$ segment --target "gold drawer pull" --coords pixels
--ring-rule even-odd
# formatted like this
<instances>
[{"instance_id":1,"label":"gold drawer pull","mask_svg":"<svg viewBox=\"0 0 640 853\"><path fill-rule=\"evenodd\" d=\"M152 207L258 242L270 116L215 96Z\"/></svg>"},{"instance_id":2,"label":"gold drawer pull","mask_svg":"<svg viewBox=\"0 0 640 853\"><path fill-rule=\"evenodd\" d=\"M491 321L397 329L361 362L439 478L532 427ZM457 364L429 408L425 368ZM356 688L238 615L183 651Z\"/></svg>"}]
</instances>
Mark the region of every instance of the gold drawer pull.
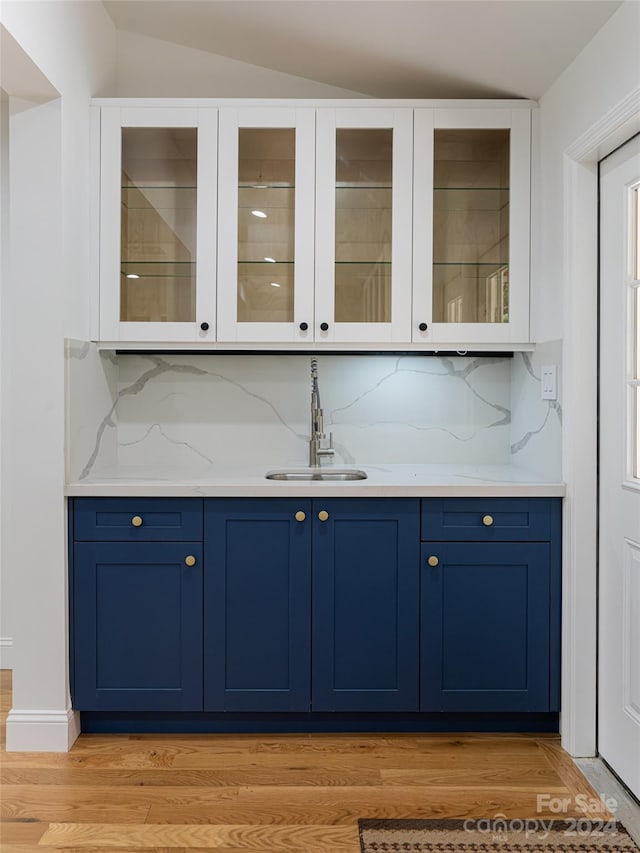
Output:
<instances>
[{"instance_id":1,"label":"gold drawer pull","mask_svg":"<svg viewBox=\"0 0 640 853\"><path fill-rule=\"evenodd\" d=\"M296 521L301 522L305 520L306 516L305 512L301 511L299 511L295 513L295 517Z\"/></svg>"},{"instance_id":2,"label":"gold drawer pull","mask_svg":"<svg viewBox=\"0 0 640 853\"><path fill-rule=\"evenodd\" d=\"M139 516L135 515L137 516L132 517L131 522L131 523L134 527L138 527L142 526L143 522L143 519Z\"/></svg>"},{"instance_id":3,"label":"gold drawer pull","mask_svg":"<svg viewBox=\"0 0 640 853\"><path fill-rule=\"evenodd\" d=\"M327 521L329 517L329 513L323 510L318 513L318 517L321 522L323 522Z\"/></svg>"},{"instance_id":4,"label":"gold drawer pull","mask_svg":"<svg viewBox=\"0 0 640 853\"><path fill-rule=\"evenodd\" d=\"M190 555L185 558L185 564L189 567L193 567L196 563L196 559L194 556Z\"/></svg>"},{"instance_id":5,"label":"gold drawer pull","mask_svg":"<svg viewBox=\"0 0 640 853\"><path fill-rule=\"evenodd\" d=\"M484 526L492 526L494 522L493 516L489 515L485 515L482 520Z\"/></svg>"},{"instance_id":6,"label":"gold drawer pull","mask_svg":"<svg viewBox=\"0 0 640 853\"><path fill-rule=\"evenodd\" d=\"M431 567L435 567L439 565L439 561L438 557L431 555L433 556L429 556L427 561L429 566Z\"/></svg>"}]
</instances>

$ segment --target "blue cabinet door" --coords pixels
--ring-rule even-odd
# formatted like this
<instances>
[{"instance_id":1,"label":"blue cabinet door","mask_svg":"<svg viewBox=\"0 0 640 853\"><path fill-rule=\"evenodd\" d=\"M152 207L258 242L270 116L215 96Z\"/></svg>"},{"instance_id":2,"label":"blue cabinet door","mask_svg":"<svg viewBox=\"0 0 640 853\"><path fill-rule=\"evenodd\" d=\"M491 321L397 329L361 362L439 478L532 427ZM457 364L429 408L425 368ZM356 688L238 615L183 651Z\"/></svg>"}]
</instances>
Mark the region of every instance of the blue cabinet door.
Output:
<instances>
[{"instance_id":1,"label":"blue cabinet door","mask_svg":"<svg viewBox=\"0 0 640 853\"><path fill-rule=\"evenodd\" d=\"M548 543L467 543L434 542L422 544L421 562L421 711L549 711L550 619L550 547Z\"/></svg>"},{"instance_id":2,"label":"blue cabinet door","mask_svg":"<svg viewBox=\"0 0 640 853\"><path fill-rule=\"evenodd\" d=\"M81 710L181 711L202 710L202 543L162 543L76 542L74 548L74 707ZM196 564L189 566L184 560L194 556Z\"/></svg>"},{"instance_id":3,"label":"blue cabinet door","mask_svg":"<svg viewBox=\"0 0 640 853\"><path fill-rule=\"evenodd\" d=\"M205 550L206 566L204 584L205 618L204 710L251 711L308 711L310 706L310 647L311 505L309 500L283 499L207 499L205 503Z\"/></svg>"},{"instance_id":4,"label":"blue cabinet door","mask_svg":"<svg viewBox=\"0 0 640 853\"><path fill-rule=\"evenodd\" d=\"M419 591L419 501L410 499L370 499L347 499L313 500L313 572L312 707L314 711L418 711Z\"/></svg>"}]
</instances>

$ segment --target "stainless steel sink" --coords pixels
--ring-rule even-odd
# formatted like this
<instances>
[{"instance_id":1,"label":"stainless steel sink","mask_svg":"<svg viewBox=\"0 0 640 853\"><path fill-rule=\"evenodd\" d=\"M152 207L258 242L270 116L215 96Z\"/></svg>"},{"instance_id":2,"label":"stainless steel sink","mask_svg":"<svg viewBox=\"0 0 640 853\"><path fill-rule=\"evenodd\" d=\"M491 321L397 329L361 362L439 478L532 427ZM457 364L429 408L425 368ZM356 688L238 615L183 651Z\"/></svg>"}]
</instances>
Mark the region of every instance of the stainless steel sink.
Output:
<instances>
[{"instance_id":1,"label":"stainless steel sink","mask_svg":"<svg viewBox=\"0 0 640 853\"><path fill-rule=\"evenodd\" d=\"M268 471L265 476L267 479L280 481L349 481L366 479L367 475L365 471L357 469L317 468L302 468L298 469L288 469Z\"/></svg>"}]
</instances>

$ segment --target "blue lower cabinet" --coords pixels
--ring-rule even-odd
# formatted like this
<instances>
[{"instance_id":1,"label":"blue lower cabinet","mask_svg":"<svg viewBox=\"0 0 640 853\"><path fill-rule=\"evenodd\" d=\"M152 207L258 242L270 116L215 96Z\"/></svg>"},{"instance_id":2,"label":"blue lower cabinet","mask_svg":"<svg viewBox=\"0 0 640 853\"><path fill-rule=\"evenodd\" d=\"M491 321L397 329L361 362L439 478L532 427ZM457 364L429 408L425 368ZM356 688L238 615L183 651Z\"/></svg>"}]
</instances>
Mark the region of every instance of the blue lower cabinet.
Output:
<instances>
[{"instance_id":1,"label":"blue lower cabinet","mask_svg":"<svg viewBox=\"0 0 640 853\"><path fill-rule=\"evenodd\" d=\"M545 542L458 543L452 542L423 543L421 559L421 711L544 712L550 709L550 544Z\"/></svg>"},{"instance_id":2,"label":"blue lower cabinet","mask_svg":"<svg viewBox=\"0 0 640 853\"><path fill-rule=\"evenodd\" d=\"M204 644L204 708L209 711L310 711L311 515L310 500L282 499L207 499L205 503L205 552L206 566L204 586L205 629Z\"/></svg>"},{"instance_id":3,"label":"blue lower cabinet","mask_svg":"<svg viewBox=\"0 0 640 853\"><path fill-rule=\"evenodd\" d=\"M559 709L561 504L554 499L289 498L255 499L77 499L72 503L70 573L73 707L99 718L156 716L148 725L197 724L197 720L228 720L231 727L247 720L296 719L351 721L370 712L388 722L404 714L418 722L460 717L504 720L509 714L552 717Z\"/></svg>"},{"instance_id":4,"label":"blue lower cabinet","mask_svg":"<svg viewBox=\"0 0 640 853\"><path fill-rule=\"evenodd\" d=\"M313 500L312 707L314 711L366 712L371 711L417 711L419 674L419 501L408 499L351 499Z\"/></svg>"},{"instance_id":5,"label":"blue lower cabinet","mask_svg":"<svg viewBox=\"0 0 640 853\"><path fill-rule=\"evenodd\" d=\"M74 707L81 710L140 711L187 711L202 710L202 543L177 542L76 542L74 548L73 609L74 617Z\"/></svg>"}]
</instances>

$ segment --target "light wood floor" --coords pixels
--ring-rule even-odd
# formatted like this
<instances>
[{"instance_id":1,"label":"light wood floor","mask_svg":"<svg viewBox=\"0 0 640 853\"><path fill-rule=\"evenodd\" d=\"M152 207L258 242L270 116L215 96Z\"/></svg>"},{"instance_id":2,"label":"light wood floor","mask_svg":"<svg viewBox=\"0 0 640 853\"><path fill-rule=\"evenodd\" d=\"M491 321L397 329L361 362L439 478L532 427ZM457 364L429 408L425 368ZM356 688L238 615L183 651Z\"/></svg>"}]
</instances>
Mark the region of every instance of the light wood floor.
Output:
<instances>
[{"instance_id":1,"label":"light wood floor","mask_svg":"<svg viewBox=\"0 0 640 853\"><path fill-rule=\"evenodd\" d=\"M234 853L359 853L357 823L358 817L494 817L563 817L537 808L537 794L569 798L568 815L579 815L574 799L579 793L595 799L596 795L552 735L453 735L449 734L315 735L110 735L82 735L69 753L2 753L1 853L56 850L78 853L121 851L153 853L180 853L186 851ZM2 729L10 703L10 672L0 673Z\"/></svg>"}]
</instances>

